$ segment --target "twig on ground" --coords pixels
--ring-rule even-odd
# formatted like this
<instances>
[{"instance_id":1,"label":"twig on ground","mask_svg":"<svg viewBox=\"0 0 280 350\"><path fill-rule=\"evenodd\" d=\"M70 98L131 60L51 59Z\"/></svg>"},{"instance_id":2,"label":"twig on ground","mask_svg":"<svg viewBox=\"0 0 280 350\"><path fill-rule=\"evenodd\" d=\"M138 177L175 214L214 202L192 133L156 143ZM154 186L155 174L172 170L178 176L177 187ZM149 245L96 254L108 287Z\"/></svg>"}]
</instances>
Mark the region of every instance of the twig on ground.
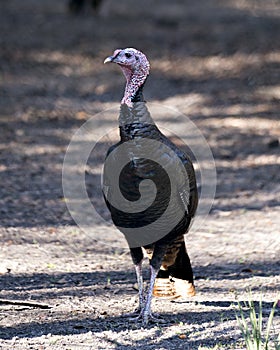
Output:
<instances>
[{"instance_id":1,"label":"twig on ground","mask_svg":"<svg viewBox=\"0 0 280 350\"><path fill-rule=\"evenodd\" d=\"M0 299L0 306L1 304L6 305L17 305L33 307L35 308L48 309L53 308L50 305L41 303L28 301L20 300L12 300Z\"/></svg>"}]
</instances>

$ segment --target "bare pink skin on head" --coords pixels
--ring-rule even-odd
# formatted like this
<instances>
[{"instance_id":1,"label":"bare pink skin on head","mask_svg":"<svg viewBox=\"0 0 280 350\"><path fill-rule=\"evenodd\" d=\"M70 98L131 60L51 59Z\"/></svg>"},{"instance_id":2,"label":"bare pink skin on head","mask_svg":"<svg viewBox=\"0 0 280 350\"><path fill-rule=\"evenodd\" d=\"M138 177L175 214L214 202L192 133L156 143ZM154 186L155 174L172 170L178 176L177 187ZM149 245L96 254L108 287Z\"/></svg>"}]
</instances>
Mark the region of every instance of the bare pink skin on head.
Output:
<instances>
[{"instance_id":1,"label":"bare pink skin on head","mask_svg":"<svg viewBox=\"0 0 280 350\"><path fill-rule=\"evenodd\" d=\"M133 48L127 48L125 49L118 49L114 51L113 55L105 59L104 63L111 62L117 63L121 68L126 79L126 83L125 92L121 103L133 107L133 98L138 90L144 83L149 73L150 66L149 62L144 54L140 51Z\"/></svg>"}]
</instances>

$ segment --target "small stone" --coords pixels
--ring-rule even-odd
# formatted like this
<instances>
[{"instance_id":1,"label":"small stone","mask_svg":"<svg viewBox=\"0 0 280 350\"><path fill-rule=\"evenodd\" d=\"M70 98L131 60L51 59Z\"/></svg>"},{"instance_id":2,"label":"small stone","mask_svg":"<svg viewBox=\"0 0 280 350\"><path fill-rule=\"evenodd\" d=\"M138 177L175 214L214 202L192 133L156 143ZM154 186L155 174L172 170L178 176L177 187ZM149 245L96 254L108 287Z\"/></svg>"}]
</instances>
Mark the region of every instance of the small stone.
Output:
<instances>
[{"instance_id":1,"label":"small stone","mask_svg":"<svg viewBox=\"0 0 280 350\"><path fill-rule=\"evenodd\" d=\"M187 338L186 334L179 334L179 338L182 339L182 340Z\"/></svg>"}]
</instances>

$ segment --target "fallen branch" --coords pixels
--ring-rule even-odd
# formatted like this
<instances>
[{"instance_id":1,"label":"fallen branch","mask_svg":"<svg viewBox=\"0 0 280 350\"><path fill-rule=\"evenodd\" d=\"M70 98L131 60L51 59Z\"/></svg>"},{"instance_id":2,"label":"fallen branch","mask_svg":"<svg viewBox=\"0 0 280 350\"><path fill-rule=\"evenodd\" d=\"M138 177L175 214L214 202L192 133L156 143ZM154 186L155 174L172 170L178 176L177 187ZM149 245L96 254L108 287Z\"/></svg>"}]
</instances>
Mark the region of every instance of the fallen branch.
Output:
<instances>
[{"instance_id":1,"label":"fallen branch","mask_svg":"<svg viewBox=\"0 0 280 350\"><path fill-rule=\"evenodd\" d=\"M12 300L0 299L0 306L1 304L8 305L17 305L33 307L35 308L48 309L52 308L53 307L49 305L36 302L27 301L21 300Z\"/></svg>"}]
</instances>

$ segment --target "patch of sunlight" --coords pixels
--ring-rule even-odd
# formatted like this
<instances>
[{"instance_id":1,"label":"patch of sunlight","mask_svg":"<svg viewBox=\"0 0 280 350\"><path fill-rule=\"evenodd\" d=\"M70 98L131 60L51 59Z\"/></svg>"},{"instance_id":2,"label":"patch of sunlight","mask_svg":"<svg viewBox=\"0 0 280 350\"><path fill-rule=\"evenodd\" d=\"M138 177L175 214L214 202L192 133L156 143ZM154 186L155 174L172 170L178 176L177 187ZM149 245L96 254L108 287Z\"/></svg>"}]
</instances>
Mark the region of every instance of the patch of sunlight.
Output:
<instances>
[{"instance_id":1,"label":"patch of sunlight","mask_svg":"<svg viewBox=\"0 0 280 350\"><path fill-rule=\"evenodd\" d=\"M244 129L251 129L258 130L263 132L264 130L275 131L280 128L279 121L277 120L272 120L264 118L256 117L246 117L246 113L239 113L234 117L229 117L226 115L232 115L231 113L227 114L231 109L227 109L222 108L217 110L219 117L207 118L207 123L218 128L223 127L237 128ZM206 116L202 109L202 114ZM211 116L210 112L207 114Z\"/></svg>"},{"instance_id":2,"label":"patch of sunlight","mask_svg":"<svg viewBox=\"0 0 280 350\"><path fill-rule=\"evenodd\" d=\"M235 76L246 69L254 67L259 67L267 63L280 63L280 51L271 52L263 54L259 53L254 53L247 54L243 53L239 53L229 56L225 56L219 55L203 57L190 56L183 59L167 60L162 59L152 60L152 65L154 69L172 75L173 78L180 78L184 77L189 78L191 77L196 78L204 78L208 74L217 76L215 77L228 76Z\"/></svg>"},{"instance_id":3,"label":"patch of sunlight","mask_svg":"<svg viewBox=\"0 0 280 350\"><path fill-rule=\"evenodd\" d=\"M262 87L258 89L257 90L256 92L263 96L270 98L280 99L280 85L277 85L275 86Z\"/></svg>"},{"instance_id":4,"label":"patch of sunlight","mask_svg":"<svg viewBox=\"0 0 280 350\"><path fill-rule=\"evenodd\" d=\"M164 103L167 107L175 108L179 108L179 106L183 105L185 109L186 108L191 107L198 105L201 106L206 103L208 99L207 96L197 93L192 93L188 94L176 94L176 96L171 97L164 100ZM154 100L150 101L152 102L161 104L163 103L162 101Z\"/></svg>"},{"instance_id":5,"label":"patch of sunlight","mask_svg":"<svg viewBox=\"0 0 280 350\"><path fill-rule=\"evenodd\" d=\"M8 169L6 165L2 164L0 164L0 172L3 172L7 170Z\"/></svg>"},{"instance_id":6,"label":"patch of sunlight","mask_svg":"<svg viewBox=\"0 0 280 350\"><path fill-rule=\"evenodd\" d=\"M96 73L100 71L100 65L104 63L99 59L97 60L91 57L81 54L67 53L56 50L54 51L33 51L29 53L30 59L36 62L43 63L51 63L59 65L56 70L66 76L73 75L86 76L90 73ZM99 62L100 64L93 64L94 60L95 63Z\"/></svg>"},{"instance_id":7,"label":"patch of sunlight","mask_svg":"<svg viewBox=\"0 0 280 350\"><path fill-rule=\"evenodd\" d=\"M265 2L256 0L229 0L225 2L221 2L221 5L225 7L235 8L241 10L246 10L254 15L262 14L261 15L267 14L276 16L279 15L279 2L276 0L266 0Z\"/></svg>"}]
</instances>

